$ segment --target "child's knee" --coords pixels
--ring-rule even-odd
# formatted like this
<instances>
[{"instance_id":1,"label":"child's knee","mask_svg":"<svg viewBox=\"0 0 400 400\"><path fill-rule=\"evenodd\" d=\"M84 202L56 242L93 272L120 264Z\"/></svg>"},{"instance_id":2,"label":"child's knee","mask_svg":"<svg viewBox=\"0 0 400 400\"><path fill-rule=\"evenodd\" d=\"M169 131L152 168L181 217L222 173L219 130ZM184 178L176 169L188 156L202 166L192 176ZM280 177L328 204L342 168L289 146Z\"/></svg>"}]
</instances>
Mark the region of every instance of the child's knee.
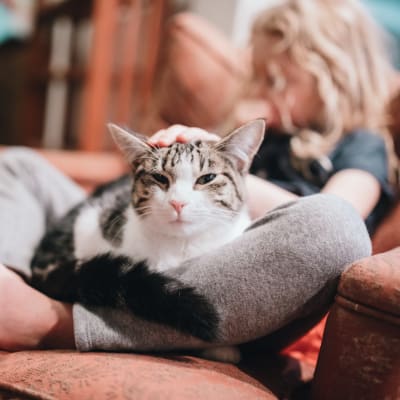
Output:
<instances>
[{"instance_id":1,"label":"child's knee","mask_svg":"<svg viewBox=\"0 0 400 400\"><path fill-rule=\"evenodd\" d=\"M318 194L320 195L311 196L304 198L299 202L305 209L304 213L309 216L310 229L314 231L315 239L321 243L321 248L326 250L326 256L332 255L335 258L342 258L352 262L360 258L371 255L371 241L365 224L361 217L351 204L337 196L325 194Z\"/></svg>"}]
</instances>

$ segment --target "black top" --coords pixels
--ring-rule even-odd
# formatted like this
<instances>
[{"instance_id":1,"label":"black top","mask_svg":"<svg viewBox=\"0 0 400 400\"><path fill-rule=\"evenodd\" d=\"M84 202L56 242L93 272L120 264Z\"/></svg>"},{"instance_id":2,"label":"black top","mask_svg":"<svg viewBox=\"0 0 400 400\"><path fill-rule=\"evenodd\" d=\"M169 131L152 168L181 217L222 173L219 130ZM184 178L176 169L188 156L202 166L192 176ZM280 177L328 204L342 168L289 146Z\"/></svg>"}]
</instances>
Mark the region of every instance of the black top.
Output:
<instances>
[{"instance_id":1,"label":"black top","mask_svg":"<svg viewBox=\"0 0 400 400\"><path fill-rule=\"evenodd\" d=\"M350 169L359 169L371 173L379 182L381 186L381 195L378 203L366 220L368 230L371 234L375 228L394 202L394 191L388 181L388 160L386 148L384 141L381 137L365 130L357 130L345 136L328 156L328 160L322 161L314 160L310 165L307 178L293 167L290 160L290 153L289 148L290 136L272 132L267 133L258 153L254 159L250 172L298 195L305 196L318 193L327 182L332 175L341 170Z\"/></svg>"}]
</instances>

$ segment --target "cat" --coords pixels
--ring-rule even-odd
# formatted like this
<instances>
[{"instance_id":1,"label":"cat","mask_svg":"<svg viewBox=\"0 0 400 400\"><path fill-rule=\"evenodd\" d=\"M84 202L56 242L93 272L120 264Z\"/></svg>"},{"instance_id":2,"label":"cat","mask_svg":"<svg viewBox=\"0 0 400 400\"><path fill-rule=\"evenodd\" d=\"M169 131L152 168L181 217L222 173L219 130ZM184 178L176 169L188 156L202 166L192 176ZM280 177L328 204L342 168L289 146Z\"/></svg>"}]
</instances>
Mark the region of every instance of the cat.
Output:
<instances>
[{"instance_id":1,"label":"cat","mask_svg":"<svg viewBox=\"0 0 400 400\"><path fill-rule=\"evenodd\" d=\"M141 318L166 325L209 342L217 340L218 315L212 304L194 289L167 275L166 271L189 259L221 246L241 235L251 222L246 205L245 176L264 136L265 122L259 119L242 126L217 142L200 141L185 143L175 143L167 147L150 146L142 135L129 132L113 124L109 124L110 133L131 167L131 174L98 188L90 197L72 209L49 229L39 244L31 262L32 286L58 300L100 306L127 308ZM228 346L204 351L203 356L231 362L239 361L237 351Z\"/></svg>"}]
</instances>

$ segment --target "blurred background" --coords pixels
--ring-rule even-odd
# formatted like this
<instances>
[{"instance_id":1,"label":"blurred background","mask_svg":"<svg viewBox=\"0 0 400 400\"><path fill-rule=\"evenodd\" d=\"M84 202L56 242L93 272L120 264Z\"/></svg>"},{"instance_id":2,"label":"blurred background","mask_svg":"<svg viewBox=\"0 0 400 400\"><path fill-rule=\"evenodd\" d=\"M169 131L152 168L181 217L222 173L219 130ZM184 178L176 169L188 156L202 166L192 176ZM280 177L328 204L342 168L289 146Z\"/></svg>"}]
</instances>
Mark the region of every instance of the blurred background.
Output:
<instances>
[{"instance_id":1,"label":"blurred background","mask_svg":"<svg viewBox=\"0 0 400 400\"><path fill-rule=\"evenodd\" d=\"M105 122L112 121L146 134L173 123L184 123L218 131L226 129L234 102L240 96L241 84L249 73L246 48L250 26L255 12L280 0L27 0L0 0L0 145L20 145L56 149L75 149L89 151L106 151L111 145L105 130ZM397 51L400 41L400 0L362 0L393 38L393 61L400 65Z\"/></svg>"}]
</instances>

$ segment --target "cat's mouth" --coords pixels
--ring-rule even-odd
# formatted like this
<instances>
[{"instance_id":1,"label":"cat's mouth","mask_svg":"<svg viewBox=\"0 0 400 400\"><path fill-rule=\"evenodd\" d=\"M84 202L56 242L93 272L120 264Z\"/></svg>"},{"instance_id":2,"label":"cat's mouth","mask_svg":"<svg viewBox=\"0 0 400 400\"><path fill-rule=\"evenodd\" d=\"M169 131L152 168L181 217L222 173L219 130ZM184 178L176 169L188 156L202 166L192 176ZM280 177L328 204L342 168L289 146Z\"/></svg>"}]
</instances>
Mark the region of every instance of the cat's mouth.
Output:
<instances>
[{"instance_id":1,"label":"cat's mouth","mask_svg":"<svg viewBox=\"0 0 400 400\"><path fill-rule=\"evenodd\" d=\"M182 219L183 218L179 217L169 222L170 224L179 226L184 225L190 224L190 221Z\"/></svg>"}]
</instances>

